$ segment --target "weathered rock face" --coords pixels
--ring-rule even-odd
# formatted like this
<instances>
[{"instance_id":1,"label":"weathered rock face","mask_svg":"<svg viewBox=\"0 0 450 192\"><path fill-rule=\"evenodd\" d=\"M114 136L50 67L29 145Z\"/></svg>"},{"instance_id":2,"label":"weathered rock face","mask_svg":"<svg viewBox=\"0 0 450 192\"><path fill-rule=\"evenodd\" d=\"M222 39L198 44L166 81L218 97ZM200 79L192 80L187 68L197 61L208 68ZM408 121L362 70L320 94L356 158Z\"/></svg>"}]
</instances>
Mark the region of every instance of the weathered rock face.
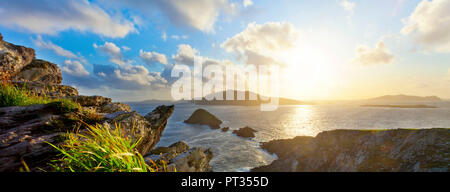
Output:
<instances>
[{"instance_id":1,"label":"weathered rock face","mask_svg":"<svg viewBox=\"0 0 450 192\"><path fill-rule=\"evenodd\" d=\"M45 105L35 105L24 107L6 107L0 108L0 172L9 171L18 171L23 165L21 159L25 161L32 171L37 171L36 168L46 168L49 160L57 153L50 145L44 142L57 143L62 140L62 135L73 128L77 122L69 117L77 111L70 113L66 110L55 104L47 104Z\"/></svg>"},{"instance_id":2,"label":"weathered rock face","mask_svg":"<svg viewBox=\"0 0 450 192\"><path fill-rule=\"evenodd\" d=\"M213 153L211 149L204 150L201 148L190 148L186 143L182 142L178 142L173 144L168 147L159 147L151 151L148 156L145 157L145 161L149 164L152 164L151 161L158 163L162 163L160 162L163 161L167 163L167 171L188 172L211 172L211 167L209 163L213 156Z\"/></svg>"},{"instance_id":3,"label":"weathered rock face","mask_svg":"<svg viewBox=\"0 0 450 192\"><path fill-rule=\"evenodd\" d=\"M402 172L400 171L413 172L444 171L450 171L450 129L430 129L410 130L400 129L398 130L374 131L340 130L330 131L321 133L315 137L300 137L290 140L273 141L263 144L264 148L279 155L280 159L275 161L270 165L254 169L253 171L314 171L327 172L331 171L336 172L351 171Z\"/></svg>"},{"instance_id":4,"label":"weathered rock face","mask_svg":"<svg viewBox=\"0 0 450 192\"><path fill-rule=\"evenodd\" d=\"M253 133L257 132L257 131L247 126L243 128L238 129L240 130L235 130L232 132L238 136L246 138L254 138L255 136L255 134Z\"/></svg>"},{"instance_id":5,"label":"weathered rock face","mask_svg":"<svg viewBox=\"0 0 450 192\"><path fill-rule=\"evenodd\" d=\"M212 114L207 111L203 109L198 109L186 120L183 122L190 124L208 125L209 126L213 129L218 129L220 128L220 124L222 124L222 121L220 120Z\"/></svg>"},{"instance_id":6,"label":"weathered rock face","mask_svg":"<svg viewBox=\"0 0 450 192\"><path fill-rule=\"evenodd\" d=\"M115 129L115 124L117 124L124 128L129 138L133 138L135 140L142 139L136 148L141 154L146 154L158 143L163 131L164 131L167 121L173 112L174 110L174 106L159 106L153 111L148 114L144 117L135 112L123 112L108 120L104 124L104 126L109 127Z\"/></svg>"},{"instance_id":7,"label":"weathered rock face","mask_svg":"<svg viewBox=\"0 0 450 192\"><path fill-rule=\"evenodd\" d=\"M76 96L78 95L78 91L74 88L69 86L64 85L52 84L46 84L34 82L13 82L17 87L24 88L30 91L30 94L38 96L46 96L55 98L59 98Z\"/></svg>"},{"instance_id":8,"label":"weathered rock face","mask_svg":"<svg viewBox=\"0 0 450 192\"><path fill-rule=\"evenodd\" d=\"M31 81L39 83L50 84L61 84L62 80L62 77L61 72L57 65L43 60L37 59L33 59L31 63L25 66L15 77L15 81Z\"/></svg>"},{"instance_id":9,"label":"weathered rock face","mask_svg":"<svg viewBox=\"0 0 450 192\"><path fill-rule=\"evenodd\" d=\"M104 106L111 103L112 100L113 99L100 96L74 96L70 97L66 97L69 99L80 104L81 106L86 107L99 107Z\"/></svg>"},{"instance_id":10,"label":"weathered rock face","mask_svg":"<svg viewBox=\"0 0 450 192\"><path fill-rule=\"evenodd\" d=\"M3 40L3 36L0 40L0 72L6 72L10 74L11 76L15 76L18 73L26 66L32 61L35 56L35 52L33 49L15 45L7 42Z\"/></svg>"},{"instance_id":11,"label":"weathered rock face","mask_svg":"<svg viewBox=\"0 0 450 192\"><path fill-rule=\"evenodd\" d=\"M109 113L107 114L118 112L120 111L131 112L131 107L127 104L120 103L118 102L113 102L115 103L111 103L104 106L99 107L98 112L101 113Z\"/></svg>"}]
</instances>

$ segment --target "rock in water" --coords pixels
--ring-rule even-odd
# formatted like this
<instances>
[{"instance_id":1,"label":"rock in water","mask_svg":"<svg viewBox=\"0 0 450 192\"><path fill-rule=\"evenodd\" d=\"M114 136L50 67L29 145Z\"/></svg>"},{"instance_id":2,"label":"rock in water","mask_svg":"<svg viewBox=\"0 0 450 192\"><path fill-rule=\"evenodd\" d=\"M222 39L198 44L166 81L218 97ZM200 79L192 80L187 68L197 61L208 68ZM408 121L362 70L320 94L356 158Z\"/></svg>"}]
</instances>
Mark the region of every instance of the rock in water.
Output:
<instances>
[{"instance_id":1,"label":"rock in water","mask_svg":"<svg viewBox=\"0 0 450 192\"><path fill-rule=\"evenodd\" d=\"M114 129L116 123L125 129L127 136L135 140L141 139L140 143L137 145L136 149L142 154L147 154L158 143L167 123L167 121L175 109L173 105L171 106L159 106L153 111L148 114L144 117L135 112L128 112L120 114L111 119L107 120L104 124L105 127L109 127Z\"/></svg>"},{"instance_id":2,"label":"rock in water","mask_svg":"<svg viewBox=\"0 0 450 192\"><path fill-rule=\"evenodd\" d=\"M197 109L188 119L183 122L190 124L208 125L210 128L215 129L219 129L221 124L222 124L222 121L220 120L212 114L207 111L203 109Z\"/></svg>"},{"instance_id":3,"label":"rock in water","mask_svg":"<svg viewBox=\"0 0 450 192\"><path fill-rule=\"evenodd\" d=\"M56 64L50 63L50 62L38 59L33 59L31 63L24 67L15 77L15 81L31 81L39 83L50 84L61 84L62 80L62 75L60 70Z\"/></svg>"},{"instance_id":4,"label":"rock in water","mask_svg":"<svg viewBox=\"0 0 450 192\"><path fill-rule=\"evenodd\" d=\"M253 169L252 171L260 171L264 172L273 171L327 172L417 172L450 171L450 129L400 129L396 130L365 131L363 130L338 130L322 132L315 137L299 137L289 140L281 140L268 142L262 145L265 149L278 155L280 158L269 165Z\"/></svg>"},{"instance_id":5,"label":"rock in water","mask_svg":"<svg viewBox=\"0 0 450 192\"><path fill-rule=\"evenodd\" d=\"M160 147L156 149L151 151L149 155L145 157L145 161L149 164L152 164L151 161L155 162L160 164L163 160L167 165L167 171L188 172L207 172L211 171L211 167L209 163L213 156L213 153L211 149L204 150L198 147L190 149L190 148L186 143L182 142L178 142L173 144L168 147Z\"/></svg>"},{"instance_id":6,"label":"rock in water","mask_svg":"<svg viewBox=\"0 0 450 192\"><path fill-rule=\"evenodd\" d=\"M225 127L221 129L222 131L223 132L227 132L230 128L229 127Z\"/></svg>"},{"instance_id":7,"label":"rock in water","mask_svg":"<svg viewBox=\"0 0 450 192\"><path fill-rule=\"evenodd\" d=\"M253 133L257 132L257 131L247 126L243 128L238 129L240 130L235 130L232 132L238 136L246 138L254 138L255 136L255 134Z\"/></svg>"},{"instance_id":8,"label":"rock in water","mask_svg":"<svg viewBox=\"0 0 450 192\"><path fill-rule=\"evenodd\" d=\"M7 73L13 77L32 61L35 56L35 52L33 49L21 46L18 46L4 41L2 37L0 40L0 72L5 73Z\"/></svg>"}]
</instances>

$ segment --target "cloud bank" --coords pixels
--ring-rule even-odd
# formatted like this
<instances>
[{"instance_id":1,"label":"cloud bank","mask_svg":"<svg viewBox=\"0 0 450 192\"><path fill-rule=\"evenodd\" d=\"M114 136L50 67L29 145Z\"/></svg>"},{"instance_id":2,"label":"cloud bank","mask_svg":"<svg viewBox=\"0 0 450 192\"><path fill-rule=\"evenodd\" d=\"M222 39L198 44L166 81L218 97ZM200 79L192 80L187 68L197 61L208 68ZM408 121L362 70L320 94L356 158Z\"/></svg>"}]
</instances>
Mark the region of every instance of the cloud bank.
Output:
<instances>
[{"instance_id":1,"label":"cloud bank","mask_svg":"<svg viewBox=\"0 0 450 192\"><path fill-rule=\"evenodd\" d=\"M406 19L404 21L404 26L401 31L402 34L413 37L415 41L421 45L427 50L439 52L446 53L450 52L450 0L432 0L434 1L423 0L415 9L411 15Z\"/></svg>"}]
</instances>

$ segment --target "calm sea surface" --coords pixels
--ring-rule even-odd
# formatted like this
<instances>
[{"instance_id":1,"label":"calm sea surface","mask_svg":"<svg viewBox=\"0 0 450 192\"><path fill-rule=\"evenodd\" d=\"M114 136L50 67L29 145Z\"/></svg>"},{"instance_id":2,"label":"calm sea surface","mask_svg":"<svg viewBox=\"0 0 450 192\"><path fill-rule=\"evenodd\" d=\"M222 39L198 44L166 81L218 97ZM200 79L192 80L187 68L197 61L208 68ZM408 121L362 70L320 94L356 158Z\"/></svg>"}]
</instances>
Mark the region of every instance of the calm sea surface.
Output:
<instances>
[{"instance_id":1,"label":"calm sea surface","mask_svg":"<svg viewBox=\"0 0 450 192\"><path fill-rule=\"evenodd\" d=\"M181 104L175 105L175 111L169 121L158 146L167 146L178 141L184 141L191 146L199 146L205 148L213 148L214 156L211 162L214 171L247 171L251 168L271 163L276 158L260 149L259 144L263 142L278 139L292 138L296 136L314 136L323 131L338 129L384 129L407 128L450 128L450 102L439 102L430 104L439 107L426 109L422 108L409 109L393 108L377 108L361 107L357 105L346 104L295 106L280 106L277 111L269 112L261 112L258 106L253 107L235 106L198 106L191 104ZM214 114L223 121L222 127L230 127L230 131L224 133L219 130L212 130L206 126L190 125L183 123L197 108L203 108ZM235 136L231 131L248 125L258 131L255 139L246 139ZM130 103L132 108L143 115L153 110L159 103Z\"/></svg>"}]
</instances>

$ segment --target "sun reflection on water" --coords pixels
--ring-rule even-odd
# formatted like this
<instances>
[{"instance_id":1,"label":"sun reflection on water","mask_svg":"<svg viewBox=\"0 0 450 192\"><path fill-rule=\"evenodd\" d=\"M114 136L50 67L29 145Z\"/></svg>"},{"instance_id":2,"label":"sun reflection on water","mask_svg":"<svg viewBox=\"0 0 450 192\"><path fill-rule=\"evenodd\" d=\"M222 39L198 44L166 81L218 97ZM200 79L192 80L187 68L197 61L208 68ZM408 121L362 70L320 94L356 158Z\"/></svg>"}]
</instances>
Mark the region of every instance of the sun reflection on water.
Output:
<instances>
[{"instance_id":1,"label":"sun reflection on water","mask_svg":"<svg viewBox=\"0 0 450 192\"><path fill-rule=\"evenodd\" d=\"M285 135L290 137L301 136L313 136L317 135L319 131L314 128L314 119L318 117L317 116L316 111L314 106L306 105L301 105L293 109L292 113L291 113L287 116L285 122L289 124L284 126L284 133Z\"/></svg>"}]
</instances>

